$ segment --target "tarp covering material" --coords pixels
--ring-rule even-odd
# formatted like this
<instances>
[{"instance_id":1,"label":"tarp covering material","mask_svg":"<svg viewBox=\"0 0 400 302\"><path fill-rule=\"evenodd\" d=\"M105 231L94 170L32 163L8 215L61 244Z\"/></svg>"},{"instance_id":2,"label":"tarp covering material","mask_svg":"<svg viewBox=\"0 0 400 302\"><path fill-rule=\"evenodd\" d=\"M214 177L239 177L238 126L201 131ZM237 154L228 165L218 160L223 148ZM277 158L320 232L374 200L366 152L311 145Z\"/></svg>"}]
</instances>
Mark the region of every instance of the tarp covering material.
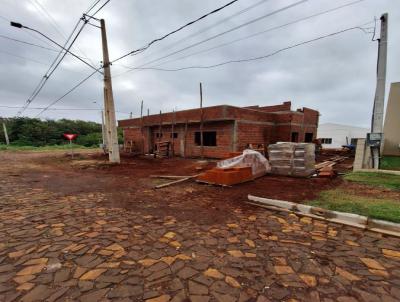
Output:
<instances>
[{"instance_id":1,"label":"tarp covering material","mask_svg":"<svg viewBox=\"0 0 400 302\"><path fill-rule=\"evenodd\" d=\"M267 159L260 153L253 150L247 149L243 151L243 154L238 156L221 161L217 162L217 167L222 169L226 169L238 167L252 167L252 174L254 178L262 176L271 171L271 168Z\"/></svg>"}]
</instances>

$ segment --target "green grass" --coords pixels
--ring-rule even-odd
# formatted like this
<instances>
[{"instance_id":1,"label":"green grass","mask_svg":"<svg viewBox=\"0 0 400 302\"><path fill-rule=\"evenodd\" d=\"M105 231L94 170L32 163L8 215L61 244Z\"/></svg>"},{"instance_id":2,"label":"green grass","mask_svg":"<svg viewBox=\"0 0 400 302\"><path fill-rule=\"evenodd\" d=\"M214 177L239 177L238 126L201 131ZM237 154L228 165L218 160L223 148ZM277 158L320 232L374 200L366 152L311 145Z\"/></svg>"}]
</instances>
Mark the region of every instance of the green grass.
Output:
<instances>
[{"instance_id":1,"label":"green grass","mask_svg":"<svg viewBox=\"0 0 400 302\"><path fill-rule=\"evenodd\" d=\"M400 190L400 175L394 175L381 173L365 172L356 172L354 173L350 173L344 176L344 179L348 181L355 182L367 185L382 187L387 188L393 190Z\"/></svg>"},{"instance_id":2,"label":"green grass","mask_svg":"<svg viewBox=\"0 0 400 302\"><path fill-rule=\"evenodd\" d=\"M398 156L384 156L381 160L380 167L381 169L388 170L400 170L400 157Z\"/></svg>"},{"instance_id":3,"label":"green grass","mask_svg":"<svg viewBox=\"0 0 400 302\"><path fill-rule=\"evenodd\" d=\"M0 144L0 151L30 151L39 152L50 151L63 150L67 151L70 150L70 146L68 144L62 145L54 145L38 147L30 146L22 146L8 145ZM74 150L83 149L98 149L98 147L87 147L73 144L73 146Z\"/></svg>"},{"instance_id":4,"label":"green grass","mask_svg":"<svg viewBox=\"0 0 400 302\"><path fill-rule=\"evenodd\" d=\"M321 194L314 200L308 201L307 204L336 211L352 213L367 216L372 218L394 222L400 222L400 201L383 198L360 196L345 190L335 189L337 190L330 190L319 193Z\"/></svg>"}]
</instances>

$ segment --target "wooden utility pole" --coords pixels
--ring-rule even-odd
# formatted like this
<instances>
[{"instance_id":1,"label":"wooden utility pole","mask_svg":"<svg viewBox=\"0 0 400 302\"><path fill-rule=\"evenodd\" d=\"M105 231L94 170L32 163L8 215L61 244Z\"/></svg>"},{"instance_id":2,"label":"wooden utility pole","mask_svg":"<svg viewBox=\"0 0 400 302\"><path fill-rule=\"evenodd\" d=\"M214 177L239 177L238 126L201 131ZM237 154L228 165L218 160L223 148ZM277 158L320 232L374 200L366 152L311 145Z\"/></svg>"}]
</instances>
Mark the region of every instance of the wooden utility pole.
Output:
<instances>
[{"instance_id":1,"label":"wooden utility pole","mask_svg":"<svg viewBox=\"0 0 400 302\"><path fill-rule=\"evenodd\" d=\"M109 158L109 161L113 163L120 163L120 154L119 149L117 128L116 121L115 108L112 89L112 84L110 66L108 49L106 31L104 18L100 20L101 26L102 45L103 55L104 84L104 98L105 120L105 128L106 128Z\"/></svg>"},{"instance_id":2,"label":"wooden utility pole","mask_svg":"<svg viewBox=\"0 0 400 302\"><path fill-rule=\"evenodd\" d=\"M378 39L378 51L377 74L377 80L373 111L372 118L371 129L371 133L376 134L383 134L383 126L384 104L385 96L386 74L387 57L388 25L388 14L386 13L380 17L381 22L380 39ZM381 141L380 146L372 146L371 148L373 160L373 169L379 169L380 155L380 150L383 143L383 136Z\"/></svg>"},{"instance_id":3,"label":"wooden utility pole","mask_svg":"<svg viewBox=\"0 0 400 302\"><path fill-rule=\"evenodd\" d=\"M204 149L203 146L203 97L202 88L202 84L200 81L200 154L202 159L204 158L203 149Z\"/></svg>"},{"instance_id":4,"label":"wooden utility pole","mask_svg":"<svg viewBox=\"0 0 400 302\"><path fill-rule=\"evenodd\" d=\"M6 126L5 122L3 122L3 127L4 133L6 144L7 145L9 145L9 139Z\"/></svg>"}]
</instances>

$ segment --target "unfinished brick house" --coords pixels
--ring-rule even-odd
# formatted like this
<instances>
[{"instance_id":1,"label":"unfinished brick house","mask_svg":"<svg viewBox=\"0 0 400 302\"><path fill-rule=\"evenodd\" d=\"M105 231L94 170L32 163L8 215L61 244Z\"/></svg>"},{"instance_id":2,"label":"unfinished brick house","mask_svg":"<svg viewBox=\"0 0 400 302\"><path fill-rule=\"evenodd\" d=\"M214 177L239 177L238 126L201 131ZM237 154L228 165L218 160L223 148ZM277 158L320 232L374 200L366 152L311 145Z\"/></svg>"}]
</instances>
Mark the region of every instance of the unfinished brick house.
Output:
<instances>
[{"instance_id":1,"label":"unfinished brick house","mask_svg":"<svg viewBox=\"0 0 400 302\"><path fill-rule=\"evenodd\" d=\"M174 113L166 113L146 116L139 118L120 120L119 125L123 130L125 144L133 144L136 151L143 151L147 153L153 153L157 147L157 142L170 142L174 155L188 157L197 157L201 155L201 149L203 149L203 156L211 158L224 158L233 152L240 152L250 145L254 146L265 145L282 141L289 142L311 142L316 136L319 117L319 112L308 108L299 109L295 111L291 111L291 102L284 102L283 104L272 106L261 106L239 107L223 105L179 111ZM203 148L201 148L200 129L201 120L203 124Z\"/></svg>"}]
</instances>

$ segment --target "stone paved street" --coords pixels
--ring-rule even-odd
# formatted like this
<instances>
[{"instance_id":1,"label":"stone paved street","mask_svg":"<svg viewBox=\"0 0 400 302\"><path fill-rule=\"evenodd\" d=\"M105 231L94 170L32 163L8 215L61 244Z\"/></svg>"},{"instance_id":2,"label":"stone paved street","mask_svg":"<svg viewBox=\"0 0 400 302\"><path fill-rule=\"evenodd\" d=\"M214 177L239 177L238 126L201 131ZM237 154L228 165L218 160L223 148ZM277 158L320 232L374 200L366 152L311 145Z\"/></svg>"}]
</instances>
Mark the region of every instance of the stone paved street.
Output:
<instances>
[{"instance_id":1,"label":"stone paved street","mask_svg":"<svg viewBox=\"0 0 400 302\"><path fill-rule=\"evenodd\" d=\"M132 208L122 206L118 201L120 194L96 190L96 172L84 174L88 189L60 194L49 185L29 183L26 169L33 169L45 179L52 176L45 166L24 162L24 158L7 161L7 155L2 158L0 172L0 301L149 301L153 302L182 301L321 301L328 302L377 301L394 302L400 300L400 239L289 214L274 212L229 200L219 200L225 206L219 212L215 204L190 195L196 185L186 184L178 186L183 195L175 193L178 188L154 191L149 188L126 192L136 206ZM190 219L182 219L182 213L194 211ZM79 182L79 170L74 176ZM159 196L152 201L148 196ZM205 219L204 215L218 219ZM166 211L156 211L160 207Z\"/></svg>"}]
</instances>

